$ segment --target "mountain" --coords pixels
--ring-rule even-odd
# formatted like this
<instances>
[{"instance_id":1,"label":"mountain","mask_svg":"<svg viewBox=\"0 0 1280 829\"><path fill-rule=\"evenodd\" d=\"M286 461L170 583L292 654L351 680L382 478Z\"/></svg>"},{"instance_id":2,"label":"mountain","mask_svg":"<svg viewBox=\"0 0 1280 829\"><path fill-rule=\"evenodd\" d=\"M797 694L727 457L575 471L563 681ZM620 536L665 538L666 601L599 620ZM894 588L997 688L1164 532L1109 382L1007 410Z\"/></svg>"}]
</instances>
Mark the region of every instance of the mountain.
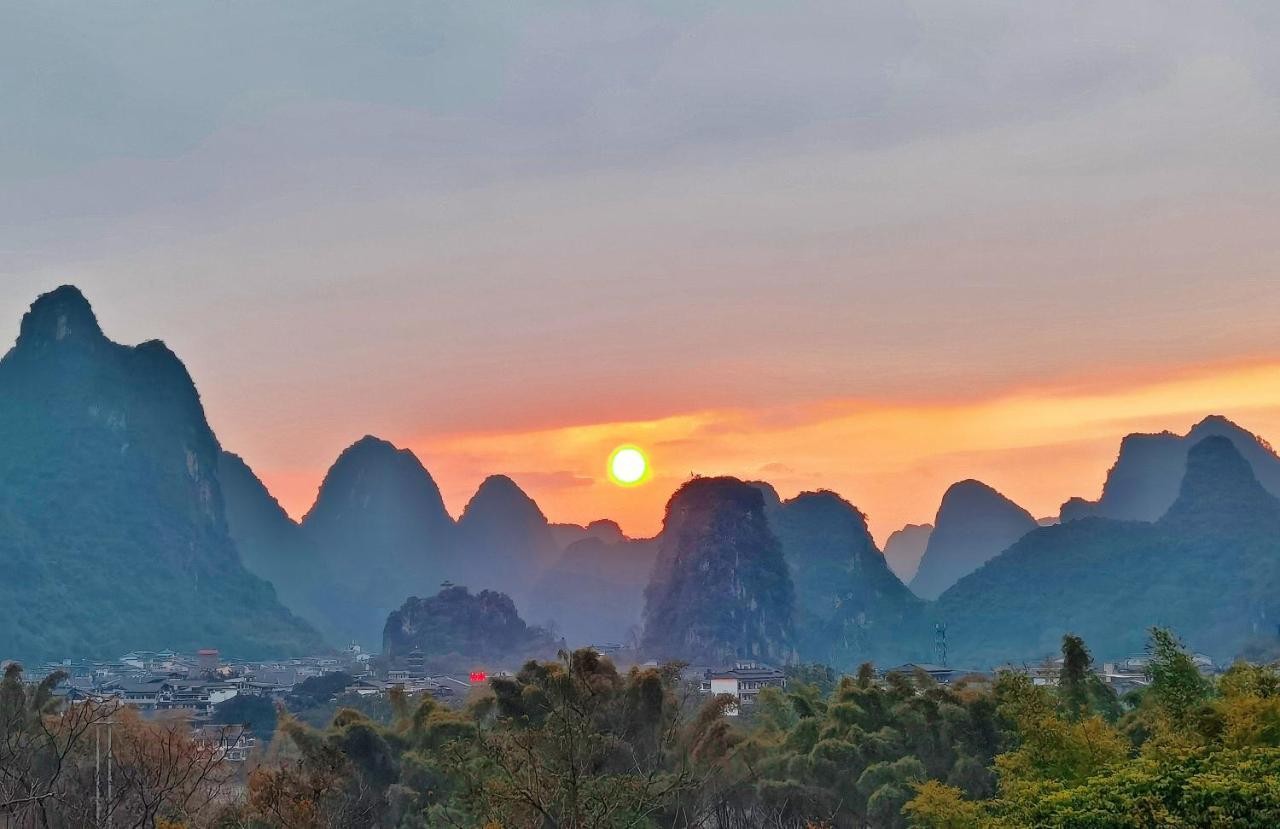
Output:
<instances>
[{"instance_id":1,"label":"mountain","mask_svg":"<svg viewBox=\"0 0 1280 829\"><path fill-rule=\"evenodd\" d=\"M933 600L959 579L974 570L1037 526L1035 519L1026 511L992 488L976 480L965 480L951 486L944 495L934 522L934 527L916 573L910 584L912 591L920 597Z\"/></svg>"},{"instance_id":2,"label":"mountain","mask_svg":"<svg viewBox=\"0 0 1280 829\"><path fill-rule=\"evenodd\" d=\"M929 538L933 530L933 524L908 524L890 535L885 544L884 555L890 569L903 581L910 581L915 575L928 544Z\"/></svg>"},{"instance_id":3,"label":"mountain","mask_svg":"<svg viewBox=\"0 0 1280 829\"><path fill-rule=\"evenodd\" d=\"M290 656L324 649L317 632L283 608L270 584L247 572L228 531L219 472L221 449L207 422L195 385L181 361L159 340L129 348L106 339L87 300L75 287L65 286L38 298L22 321L18 342L0 361L0 565L6 577L0 583L0 655L31 660L69 657L110 658L134 649L215 647L237 657Z\"/></svg>"},{"instance_id":4,"label":"mountain","mask_svg":"<svg viewBox=\"0 0 1280 829\"><path fill-rule=\"evenodd\" d=\"M571 647L608 643L629 643L641 622L644 603L644 592L659 546L658 539L620 539L613 541L597 536L588 536L569 545L554 565L539 576L529 600L529 617L537 621L553 621Z\"/></svg>"},{"instance_id":5,"label":"mountain","mask_svg":"<svg viewBox=\"0 0 1280 829\"><path fill-rule=\"evenodd\" d=\"M1149 625L1171 626L1194 649L1226 662L1258 636L1272 637L1280 609L1280 502L1262 487L1250 465L1231 439L1212 435L1190 448L1178 496L1165 514L1154 523L1098 518L1081 519L1036 530L941 595L934 612L947 626L950 649L957 659L980 665L1015 658L1037 658L1056 649L1064 632L1080 634L1101 659L1141 652Z\"/></svg>"},{"instance_id":6,"label":"mountain","mask_svg":"<svg viewBox=\"0 0 1280 829\"><path fill-rule=\"evenodd\" d=\"M224 451L219 456L218 475L223 490L228 529L246 568L255 575L272 583L282 603L329 637L331 645L340 646L346 644L332 627L331 613L322 598L332 577L298 524L288 514L244 460L238 455Z\"/></svg>"},{"instance_id":7,"label":"mountain","mask_svg":"<svg viewBox=\"0 0 1280 829\"><path fill-rule=\"evenodd\" d=\"M461 579L478 588L495 588L514 595L521 600L527 597L536 574L553 563L560 551L546 518L536 503L507 476L494 475L485 479L465 508L457 524L457 540Z\"/></svg>"},{"instance_id":8,"label":"mountain","mask_svg":"<svg viewBox=\"0 0 1280 829\"><path fill-rule=\"evenodd\" d=\"M760 489L733 478L694 478L680 487L668 501L653 574L646 590L642 649L655 658L717 663L739 658L757 658L777 662L789 661L794 655L794 590L781 546L766 520L764 497Z\"/></svg>"},{"instance_id":9,"label":"mountain","mask_svg":"<svg viewBox=\"0 0 1280 829\"><path fill-rule=\"evenodd\" d=\"M615 521L607 519L598 519L585 526L574 524L551 524L550 529L556 545L562 551L574 543L589 538L594 538L607 543L614 543L622 541L625 537L620 527Z\"/></svg>"},{"instance_id":10,"label":"mountain","mask_svg":"<svg viewBox=\"0 0 1280 829\"><path fill-rule=\"evenodd\" d=\"M472 595L465 587L455 586L443 589L429 598L410 597L386 619L383 636L383 653L395 664L402 664L407 656L416 649L426 661L439 665L466 666L477 660L522 663L527 659L553 656L557 644L545 630L527 625L519 615L511 598L495 591L484 590Z\"/></svg>"},{"instance_id":11,"label":"mountain","mask_svg":"<svg viewBox=\"0 0 1280 829\"><path fill-rule=\"evenodd\" d=\"M1123 439L1116 462L1108 473L1101 498L1095 502L1073 497L1061 507L1061 521L1067 521L1094 516L1130 520L1155 521L1168 510L1177 496L1185 470L1189 448L1210 436L1227 437L1248 462L1263 487L1274 495L1280 496L1280 459L1269 445L1255 435L1220 415L1212 415L1197 423L1184 437L1168 432L1153 434L1130 434Z\"/></svg>"},{"instance_id":12,"label":"mountain","mask_svg":"<svg viewBox=\"0 0 1280 829\"><path fill-rule=\"evenodd\" d=\"M831 491L804 492L768 511L769 523L780 542L794 587L796 600L797 649L801 658L851 670L864 661L903 660L918 656L926 627L922 619L923 604L890 570L868 531L865 515Z\"/></svg>"},{"instance_id":13,"label":"mountain","mask_svg":"<svg viewBox=\"0 0 1280 829\"><path fill-rule=\"evenodd\" d=\"M242 460L228 453L221 461L231 494L228 511L232 533L250 569L276 584L289 607L312 622L337 646L354 641L374 648L387 614L410 594L436 588L445 579L514 595L525 605L541 572L561 554L550 526L538 506L508 477L497 475L485 479L455 525L446 511L438 487L413 453L368 435L344 451L325 477L315 504L299 525L292 521ZM585 539L622 537L615 523L602 520L582 529Z\"/></svg>"},{"instance_id":14,"label":"mountain","mask_svg":"<svg viewBox=\"0 0 1280 829\"><path fill-rule=\"evenodd\" d=\"M435 589L444 579L457 578L463 570L453 553L455 527L434 480L412 452L368 435L346 449L326 474L314 505L302 520L301 529L308 545L315 551L315 563L322 580L317 587L316 600L329 616L325 630L332 640L357 642L369 648L378 646L387 615L409 596Z\"/></svg>"}]
</instances>

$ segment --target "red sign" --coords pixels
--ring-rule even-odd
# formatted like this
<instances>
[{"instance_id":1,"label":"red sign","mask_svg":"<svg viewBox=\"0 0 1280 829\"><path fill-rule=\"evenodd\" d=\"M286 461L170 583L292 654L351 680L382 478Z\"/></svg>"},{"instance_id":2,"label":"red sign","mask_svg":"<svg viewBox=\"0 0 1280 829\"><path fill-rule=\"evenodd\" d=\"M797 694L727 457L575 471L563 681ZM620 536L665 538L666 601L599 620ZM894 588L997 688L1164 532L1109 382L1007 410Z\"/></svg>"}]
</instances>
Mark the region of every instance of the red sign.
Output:
<instances>
[{"instance_id":1,"label":"red sign","mask_svg":"<svg viewBox=\"0 0 1280 829\"><path fill-rule=\"evenodd\" d=\"M487 681L487 674L484 672L470 672L470 681L472 684L483 683Z\"/></svg>"}]
</instances>

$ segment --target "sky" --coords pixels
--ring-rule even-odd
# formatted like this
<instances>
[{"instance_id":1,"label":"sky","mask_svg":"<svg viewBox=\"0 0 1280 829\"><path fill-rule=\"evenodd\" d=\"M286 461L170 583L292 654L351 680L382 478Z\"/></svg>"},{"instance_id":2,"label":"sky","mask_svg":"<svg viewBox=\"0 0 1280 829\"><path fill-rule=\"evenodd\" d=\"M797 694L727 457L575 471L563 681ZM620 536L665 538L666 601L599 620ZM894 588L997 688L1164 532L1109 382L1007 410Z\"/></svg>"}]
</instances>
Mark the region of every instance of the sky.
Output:
<instances>
[{"instance_id":1,"label":"sky","mask_svg":"<svg viewBox=\"0 0 1280 829\"><path fill-rule=\"evenodd\" d=\"M1095 496L1125 432L1185 428L1214 411L1280 441L1280 20L1275 2L1034 2L961 0L404 3L194 1L177 4L0 1L0 319L12 327L35 295L67 282L82 287L114 340L164 339L188 364L222 444L244 456L295 517L305 513L336 454L367 432L415 450L457 514L485 474L511 474L555 521L616 517L634 535L656 531L669 493L692 473L772 480L784 495L830 487L866 511L878 539L905 523L930 520L948 483L978 477L1041 516L1072 495ZM604 474L608 451L624 442L649 450L655 475L642 487L616 488Z\"/></svg>"}]
</instances>

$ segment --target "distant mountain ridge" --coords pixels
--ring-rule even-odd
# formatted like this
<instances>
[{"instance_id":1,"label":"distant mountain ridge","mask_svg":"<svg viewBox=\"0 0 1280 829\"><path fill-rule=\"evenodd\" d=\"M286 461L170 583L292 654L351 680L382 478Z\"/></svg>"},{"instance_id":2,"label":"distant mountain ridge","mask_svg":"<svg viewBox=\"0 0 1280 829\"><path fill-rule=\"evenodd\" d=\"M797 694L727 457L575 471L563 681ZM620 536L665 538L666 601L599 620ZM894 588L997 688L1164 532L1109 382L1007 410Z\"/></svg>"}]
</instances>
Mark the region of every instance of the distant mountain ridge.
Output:
<instances>
[{"instance_id":1,"label":"distant mountain ridge","mask_svg":"<svg viewBox=\"0 0 1280 829\"><path fill-rule=\"evenodd\" d=\"M915 576L933 530L933 524L908 524L890 535L885 543L884 556L891 570L904 582L908 582Z\"/></svg>"},{"instance_id":2,"label":"distant mountain ridge","mask_svg":"<svg viewBox=\"0 0 1280 829\"><path fill-rule=\"evenodd\" d=\"M354 641L373 649L381 643L386 617L411 595L430 595L446 581L480 590L493 589L513 596L521 606L527 605L540 575L561 553L541 508L508 477L496 474L484 480L456 523L447 511L437 485L415 454L379 438L367 435L344 450L325 476L314 504L300 523L291 521L248 467L235 456L224 457L232 531L248 565L261 576L279 584L291 607L314 623L335 646ZM606 536L617 526L605 521L592 531Z\"/></svg>"},{"instance_id":3,"label":"distant mountain ridge","mask_svg":"<svg viewBox=\"0 0 1280 829\"><path fill-rule=\"evenodd\" d=\"M1220 415L1210 415L1191 428L1186 435L1163 432L1155 434L1132 433L1122 440L1117 460L1108 473L1101 497L1096 502L1074 497L1063 504L1060 515L1063 522L1088 517L1105 517L1126 520L1155 521L1167 511L1177 496L1186 467L1188 449L1208 436L1227 437L1249 463L1261 485L1272 494L1280 497L1280 459L1269 445L1252 433Z\"/></svg>"},{"instance_id":4,"label":"distant mountain ridge","mask_svg":"<svg viewBox=\"0 0 1280 829\"><path fill-rule=\"evenodd\" d=\"M970 479L953 484L944 494L924 553L910 587L916 595L929 600L935 599L958 580L1000 553L1024 535L1039 526L1031 514L985 483Z\"/></svg>"},{"instance_id":5,"label":"distant mountain ridge","mask_svg":"<svg viewBox=\"0 0 1280 829\"><path fill-rule=\"evenodd\" d=\"M649 655L720 662L738 658L821 660L848 670L864 659L880 662L928 658L933 621L946 623L953 661L981 668L983 661L1040 657L1068 630L1083 634L1102 657L1135 650L1149 624L1171 625L1196 648L1226 660L1261 637L1274 637L1280 597L1280 460L1266 443L1220 415L1207 417L1187 433L1127 436L1098 502L1068 501L1059 525L1039 527L1029 513L983 483L962 480L944 495L923 551L912 586L936 602L923 602L908 591L870 537L863 513L831 491L806 492L784 501L769 483L694 477L671 496L659 536L628 540L613 521L551 525L535 501L506 475L486 478L455 523L430 473L412 452L368 435L340 453L302 523L292 521L241 457L223 451L208 425L197 390L181 361L159 341L128 347L107 340L80 291L66 286L37 299L23 319L16 344L0 361L0 597L0 657L116 656L123 649L215 646L234 656L287 656L325 648L309 621L335 645L384 643L388 620L412 596L433 596L446 581L473 589L495 615L553 621L578 644L639 641ZM430 600L421 600L407 631L432 631Z\"/></svg>"},{"instance_id":6,"label":"distant mountain ridge","mask_svg":"<svg viewBox=\"0 0 1280 829\"><path fill-rule=\"evenodd\" d=\"M233 657L285 656L322 651L324 643L313 629L285 609L269 583L249 574L229 534L219 476L221 448L209 427L196 388L181 361L159 340L128 347L107 340L88 301L75 287L65 286L39 297L23 319L17 343L0 361L0 569L0 656L30 659L71 657L112 658L132 649L216 647Z\"/></svg>"},{"instance_id":7,"label":"distant mountain ridge","mask_svg":"<svg viewBox=\"0 0 1280 829\"><path fill-rule=\"evenodd\" d=\"M564 550L574 543L589 538L595 538L607 543L616 543L624 540L625 536L617 523L609 519L598 519L586 525L555 523L549 525L552 536L558 548Z\"/></svg>"},{"instance_id":8,"label":"distant mountain ridge","mask_svg":"<svg viewBox=\"0 0 1280 829\"><path fill-rule=\"evenodd\" d=\"M316 585L317 604L329 610L328 633L340 642L355 641L376 648L386 617L410 595L436 588L452 569L449 554L455 527L433 479L413 453L369 435L345 449L323 479L315 502L300 523L303 536L314 551L317 575L325 579Z\"/></svg>"},{"instance_id":9,"label":"distant mountain ridge","mask_svg":"<svg viewBox=\"0 0 1280 829\"><path fill-rule=\"evenodd\" d=\"M325 634L330 615L317 604L314 586L316 575L324 566L318 559L316 552L303 535L301 528L287 513L254 472L240 456L224 451L219 456L218 473L224 497L229 532L247 570L273 584L280 599L289 609ZM335 644L345 644L331 636Z\"/></svg>"},{"instance_id":10,"label":"distant mountain ridge","mask_svg":"<svg viewBox=\"0 0 1280 829\"><path fill-rule=\"evenodd\" d=\"M461 558L459 580L469 584L498 589L524 603L538 574L552 564L560 553L546 517L536 503L509 476L491 475L483 481L457 521L456 547Z\"/></svg>"},{"instance_id":11,"label":"distant mountain ridge","mask_svg":"<svg viewBox=\"0 0 1280 829\"><path fill-rule=\"evenodd\" d=\"M1089 517L1037 530L945 592L932 610L947 626L950 645L956 657L976 666L1017 658L1035 659L1053 651L1065 631L1082 635L1099 657L1114 657L1141 651L1149 625L1173 627L1192 647L1225 662L1241 652L1255 636L1273 636L1280 607L1280 502L1262 487L1249 464L1230 438L1210 435L1191 448L1178 496L1165 514L1155 523Z\"/></svg>"},{"instance_id":12,"label":"distant mountain ridge","mask_svg":"<svg viewBox=\"0 0 1280 829\"><path fill-rule=\"evenodd\" d=\"M644 606L644 594L660 545L660 538L607 540L610 534L586 536L568 545L554 564L538 576L530 598L528 617L538 623L553 620L570 645L605 644L632 644L639 634Z\"/></svg>"}]
</instances>

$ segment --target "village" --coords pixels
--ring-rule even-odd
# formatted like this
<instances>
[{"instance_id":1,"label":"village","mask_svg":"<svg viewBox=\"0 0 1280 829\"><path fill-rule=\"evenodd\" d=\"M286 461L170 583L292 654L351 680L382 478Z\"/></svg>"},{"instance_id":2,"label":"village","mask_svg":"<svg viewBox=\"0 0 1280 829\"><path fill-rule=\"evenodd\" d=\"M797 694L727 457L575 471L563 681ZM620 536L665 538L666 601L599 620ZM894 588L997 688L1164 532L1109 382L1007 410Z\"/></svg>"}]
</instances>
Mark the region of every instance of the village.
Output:
<instances>
[{"instance_id":1,"label":"village","mask_svg":"<svg viewBox=\"0 0 1280 829\"><path fill-rule=\"evenodd\" d=\"M196 736L217 742L226 760L234 762L247 760L259 739L245 724L229 723L216 715L219 707L237 697L254 697L283 705L304 681L322 677L341 677L340 687L329 683L333 699L364 700L385 698L394 690L414 698L425 694L451 706L462 706L474 690L484 687L491 678L512 676L510 666L455 675L431 672L422 653L415 650L391 665L354 644L339 652L299 658L251 661L225 658L214 648L189 653L137 650L107 661L68 658L25 672L26 681L34 685L55 672L64 673L53 694L71 704L88 700L115 703L133 708L145 717L186 717ZM749 716L763 689L786 689L791 670L744 659L724 666L685 666L680 673L686 687L704 696L727 695L736 700L725 709L729 716ZM946 686L958 684L987 685L1004 671L1026 674L1036 686L1057 686L1063 658L1046 657L1041 661L1005 664L990 672L939 664L910 662L875 672L880 683L893 673ZM1141 654L1103 663L1094 671L1101 681L1121 695L1149 684L1147 655ZM1207 656L1194 655L1195 665L1206 678L1222 672ZM617 658L617 646L598 646L591 649Z\"/></svg>"}]
</instances>

